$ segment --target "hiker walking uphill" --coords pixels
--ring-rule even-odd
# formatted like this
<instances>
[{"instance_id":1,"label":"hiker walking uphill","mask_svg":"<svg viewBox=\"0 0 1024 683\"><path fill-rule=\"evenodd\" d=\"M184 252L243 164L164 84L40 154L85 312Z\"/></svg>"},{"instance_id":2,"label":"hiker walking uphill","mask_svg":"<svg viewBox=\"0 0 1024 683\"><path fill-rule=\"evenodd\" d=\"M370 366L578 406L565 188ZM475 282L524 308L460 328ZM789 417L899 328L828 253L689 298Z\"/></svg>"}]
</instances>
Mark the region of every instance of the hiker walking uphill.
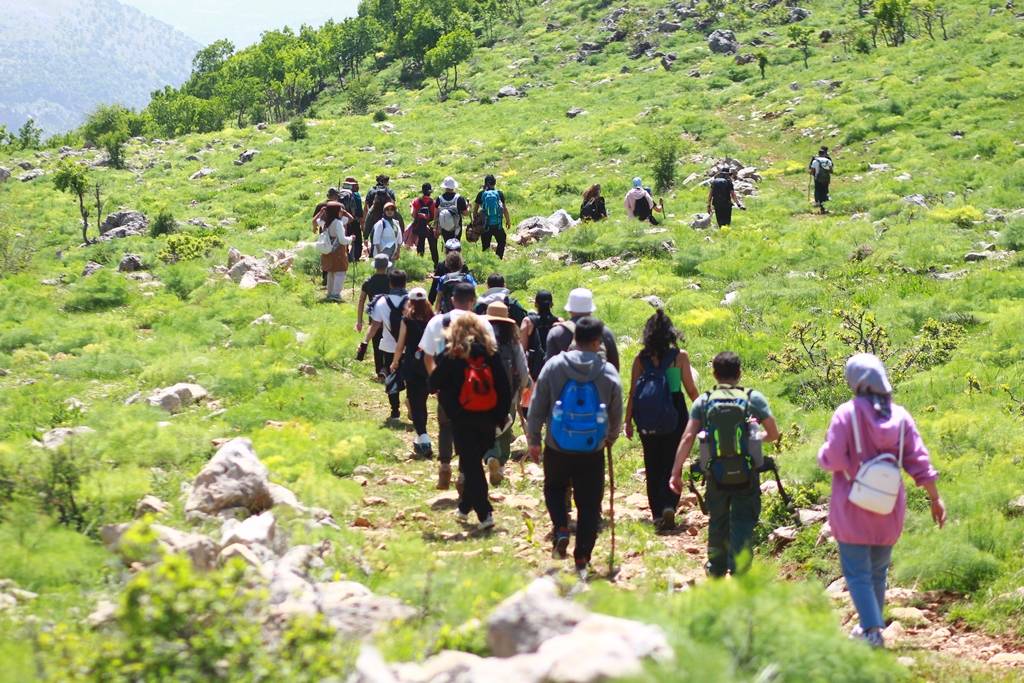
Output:
<instances>
[{"instance_id":1,"label":"hiker walking uphill","mask_svg":"<svg viewBox=\"0 0 1024 683\"><path fill-rule=\"evenodd\" d=\"M593 294L589 289L581 288L575 288L570 293L564 309L569 313L570 320L555 324L549 333L545 345L545 364L559 354L573 347L575 326L581 318L592 315L597 309L593 299ZM602 325L602 338L599 351L602 355L617 371L620 367L618 351L614 334L606 326Z\"/></svg>"},{"instance_id":2,"label":"hiker walking uphill","mask_svg":"<svg viewBox=\"0 0 1024 683\"><path fill-rule=\"evenodd\" d=\"M829 190L831 178L834 170L834 164L829 154L828 147L823 145L809 163L808 169L814 184L814 205L818 207L823 215L828 212L824 204L830 200Z\"/></svg>"},{"instance_id":3,"label":"hiker walking uphill","mask_svg":"<svg viewBox=\"0 0 1024 683\"><path fill-rule=\"evenodd\" d=\"M315 232L319 235L317 247L321 255L321 271L326 274L325 283L327 291L325 302L341 303L341 295L348 268L348 246L351 241L346 232L346 224L354 219L339 202L340 194L336 188L330 188L327 192L327 201L321 203L316 206L311 224Z\"/></svg>"},{"instance_id":4,"label":"hiker walking uphill","mask_svg":"<svg viewBox=\"0 0 1024 683\"><path fill-rule=\"evenodd\" d=\"M432 305L436 306L438 294L441 282L447 274L459 272L467 276L466 281L471 281L475 286L476 282L464 260L461 250L461 244L459 240L453 238L444 243L445 257L435 267L429 291L429 299Z\"/></svg>"},{"instance_id":5,"label":"hiker walking uphill","mask_svg":"<svg viewBox=\"0 0 1024 683\"><path fill-rule=\"evenodd\" d=\"M883 617L887 575L893 548L902 531L906 510L906 497L901 475L904 470L928 493L932 518L941 528L946 520L946 510L936 486L938 477L913 419L905 409L892 401L892 390L882 361L870 354L857 354L847 361L844 378L855 396L836 410L818 456L819 465L832 475L829 523L839 546L840 563L852 601L858 613L860 624L855 633L873 646L884 647L883 630L885 624Z\"/></svg>"},{"instance_id":6,"label":"hiker walking uphill","mask_svg":"<svg viewBox=\"0 0 1024 683\"><path fill-rule=\"evenodd\" d=\"M605 325L598 319L588 316L577 320L574 333L575 348L548 361L541 372L534 390L528 416L527 436L530 456L534 462L540 462L543 427L547 427L543 443L544 498L554 529L554 556L565 559L569 543L569 517L567 493L572 486L578 515L574 556L576 571L585 572L590 562L600 523L605 471L603 450L614 443L622 426L622 390L618 371L599 354Z\"/></svg>"},{"instance_id":7,"label":"hiker walking uphill","mask_svg":"<svg viewBox=\"0 0 1024 683\"><path fill-rule=\"evenodd\" d=\"M374 225L371 242L371 252L374 257L378 255L385 255L393 264L400 258L403 227L401 227L396 219L396 205L389 201L384 207L383 217Z\"/></svg>"},{"instance_id":8,"label":"hiker walking uphill","mask_svg":"<svg viewBox=\"0 0 1024 683\"><path fill-rule=\"evenodd\" d=\"M397 202L394 191L389 187L390 177L382 174L377 176L377 183L368 193L366 199L364 230L364 237L368 243L368 249L373 253L372 235L375 227L385 214L385 206L389 203L393 204L396 208L393 219L398 221L400 235L404 234L405 230L404 220L397 208Z\"/></svg>"},{"instance_id":9,"label":"hiker walking uphill","mask_svg":"<svg viewBox=\"0 0 1024 683\"><path fill-rule=\"evenodd\" d=\"M525 355L519 340L517 323L510 315L508 306L501 300L493 300L487 307L485 317L490 324L497 343L498 355L509 382L512 396L506 429L499 434L493 447L484 455L484 462L492 485L498 486L504 478L504 467L511 455L512 427L522 393L526 388L530 381Z\"/></svg>"},{"instance_id":10,"label":"hiker walking uphill","mask_svg":"<svg viewBox=\"0 0 1024 683\"><path fill-rule=\"evenodd\" d=\"M632 181L632 186L625 196L624 203L627 216L654 225L659 224L654 215L656 211L664 212L663 203L660 207L656 205L649 189L645 188L641 177L635 177Z\"/></svg>"},{"instance_id":11,"label":"hiker walking uphill","mask_svg":"<svg viewBox=\"0 0 1024 683\"><path fill-rule=\"evenodd\" d=\"M482 458L494 445L497 432L506 425L511 404L511 390L492 334L485 320L468 311L452 320L443 331L445 350L436 355L436 365L430 376L430 388L438 393L439 410L443 410L450 420L455 449L459 456L460 472L464 481L457 511L458 520L465 523L471 510L476 512L480 531L493 527L494 523Z\"/></svg>"},{"instance_id":12,"label":"hiker walking uphill","mask_svg":"<svg viewBox=\"0 0 1024 683\"><path fill-rule=\"evenodd\" d=\"M408 291L408 302L404 311L393 360L389 369L391 373L398 373L405 384L410 417L416 433L416 437L413 444L414 457L429 459L433 454L431 441L427 431L427 400L429 392L427 371L423 361L423 352L419 346L427 324L434 314L427 300L427 293L425 289L418 287Z\"/></svg>"},{"instance_id":13,"label":"hiker walking uphill","mask_svg":"<svg viewBox=\"0 0 1024 683\"><path fill-rule=\"evenodd\" d=\"M385 295L390 291L390 281L388 272L392 265L386 254L380 254L373 258L374 272L362 285L357 311L356 332L362 332L364 325L363 319L365 310L366 315L370 317L372 307L377 301L378 297ZM379 328L377 334L372 337L372 342L374 353L375 375L383 380L383 360L380 354L380 342L383 331ZM367 345L365 341L360 347L357 359L361 361L366 352Z\"/></svg>"},{"instance_id":14,"label":"hiker walking uphill","mask_svg":"<svg viewBox=\"0 0 1024 683\"><path fill-rule=\"evenodd\" d=\"M435 278L431 288L435 297L434 301L435 311L441 313L449 312L453 307L453 294L457 286L463 283L471 285L475 292L476 281L463 261L461 251L454 249L446 255L444 263L445 274Z\"/></svg>"},{"instance_id":15,"label":"hiker walking uphill","mask_svg":"<svg viewBox=\"0 0 1024 683\"><path fill-rule=\"evenodd\" d=\"M686 395L693 401L697 399L698 393L687 352L677 347L681 336L663 310L659 309L646 322L643 334L643 347L633 362L625 418L625 436L632 440L635 430L639 435L643 450L648 501L653 520L662 530L675 529L675 515L680 496L668 487L677 448L687 422Z\"/></svg>"},{"instance_id":16,"label":"hiker walking uphill","mask_svg":"<svg viewBox=\"0 0 1024 683\"><path fill-rule=\"evenodd\" d=\"M400 331L402 318L408 298L406 289L407 279L405 272L395 269L389 275L389 293L376 299L371 311L371 325L362 344L362 349L373 338L378 331L382 332L380 347L382 359L382 367L389 369L396 355L397 338ZM385 388L391 408L390 420L400 419L399 396L402 386L400 379L393 372L388 376L391 381L385 381Z\"/></svg>"},{"instance_id":17,"label":"hiker walking uphill","mask_svg":"<svg viewBox=\"0 0 1024 683\"><path fill-rule=\"evenodd\" d=\"M419 344L426 370L430 375L435 371L436 358L446 349L445 330L455 321L471 312L476 300L475 287L466 281L455 286L452 296L453 309L449 312L435 315L428 323ZM444 403L439 400L437 413L438 431L438 452L439 464L438 489L448 490L451 480L451 463L453 448L453 435L451 422L446 412ZM485 326L490 335L490 326Z\"/></svg>"},{"instance_id":18,"label":"hiker walking uphill","mask_svg":"<svg viewBox=\"0 0 1024 683\"><path fill-rule=\"evenodd\" d=\"M553 297L550 291L540 290L536 294L534 302L536 310L528 314L523 320L520 326L520 340L526 355L529 374L535 383L543 367L546 355L546 344L549 333L556 323L562 322L561 318L553 314ZM533 390L528 386L522 397L520 407L521 416L525 419L531 396Z\"/></svg>"},{"instance_id":19,"label":"hiker walking uphill","mask_svg":"<svg viewBox=\"0 0 1024 683\"><path fill-rule=\"evenodd\" d=\"M479 315L486 314L487 308L491 303L498 302L502 303L508 308L508 317L511 317L518 327L527 316L527 312L511 295L510 291L505 285L505 277L498 273L494 273L487 277L487 290L479 297L474 311Z\"/></svg>"},{"instance_id":20,"label":"hiker walking uphill","mask_svg":"<svg viewBox=\"0 0 1024 683\"><path fill-rule=\"evenodd\" d=\"M363 251L362 242L362 233L365 228L364 224L365 216L362 197L359 192L359 184L356 178L348 175L342 185L341 194L341 201L345 208L355 219L347 227L349 236L353 239L349 251L349 258L351 264L361 260Z\"/></svg>"},{"instance_id":21,"label":"hiker walking uphill","mask_svg":"<svg viewBox=\"0 0 1024 683\"><path fill-rule=\"evenodd\" d=\"M489 251L492 237L496 242L495 251L498 258L503 260L507 239L507 231L511 231L511 222L506 200L504 193L496 188L496 178L488 173L484 180L483 188L477 195L474 201L473 221L482 225L480 239L483 251Z\"/></svg>"},{"instance_id":22,"label":"hiker walking uphill","mask_svg":"<svg viewBox=\"0 0 1024 683\"><path fill-rule=\"evenodd\" d=\"M438 237L435 231L434 225L437 214L437 205L432 196L433 189L430 183L423 183L421 190L421 196L414 200L411 205L413 233L416 239L416 246L417 252L420 256L424 255L426 245L429 244L432 261L436 267L439 260L437 242Z\"/></svg>"},{"instance_id":23,"label":"hiker walking uphill","mask_svg":"<svg viewBox=\"0 0 1024 683\"><path fill-rule=\"evenodd\" d=\"M722 168L716 175L709 184L709 191L707 201L707 212L711 214L713 210L717 225L720 227L731 225L732 209L734 205L745 211L745 207L740 201L735 191L730 170Z\"/></svg>"},{"instance_id":24,"label":"hiker walking uphill","mask_svg":"<svg viewBox=\"0 0 1024 683\"><path fill-rule=\"evenodd\" d=\"M604 197L601 194L601 186L595 183L582 194L582 202L579 216L581 221L597 221L602 220L608 216Z\"/></svg>"},{"instance_id":25,"label":"hiker walking uphill","mask_svg":"<svg viewBox=\"0 0 1024 683\"><path fill-rule=\"evenodd\" d=\"M463 217L467 214L469 209L467 200L457 193L458 183L450 176L441 181L442 193L437 199L437 207L435 225L435 230L438 237L443 243L453 240L462 240L462 231Z\"/></svg>"},{"instance_id":26,"label":"hiker walking uphill","mask_svg":"<svg viewBox=\"0 0 1024 683\"><path fill-rule=\"evenodd\" d=\"M713 371L717 387L695 399L673 466L670 486L673 492L681 494L683 467L695 441L700 440L699 474L706 482L705 500L709 518L707 571L710 576L720 577L749 568L752 539L761 511L759 468L764 464L760 450L763 440L777 442L779 433L766 398L760 392L739 386L742 373L739 355L726 351L713 358Z\"/></svg>"}]
</instances>

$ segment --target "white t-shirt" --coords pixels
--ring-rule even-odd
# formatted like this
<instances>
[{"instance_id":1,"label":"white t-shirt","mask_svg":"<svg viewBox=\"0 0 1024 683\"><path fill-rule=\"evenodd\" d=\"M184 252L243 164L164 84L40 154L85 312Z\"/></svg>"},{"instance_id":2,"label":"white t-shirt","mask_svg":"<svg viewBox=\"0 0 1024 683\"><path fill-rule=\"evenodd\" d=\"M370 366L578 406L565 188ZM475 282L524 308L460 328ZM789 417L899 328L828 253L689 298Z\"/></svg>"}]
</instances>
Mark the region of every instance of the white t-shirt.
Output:
<instances>
[{"instance_id":1,"label":"white t-shirt","mask_svg":"<svg viewBox=\"0 0 1024 683\"><path fill-rule=\"evenodd\" d=\"M455 309L446 314L436 314L427 324L424 333L419 344L419 348L426 354L431 356L435 356L444 350L445 343L444 338L444 318L447 314L452 321L469 312L459 309ZM489 333L493 336L493 331L488 323L486 327Z\"/></svg>"},{"instance_id":2,"label":"white t-shirt","mask_svg":"<svg viewBox=\"0 0 1024 683\"><path fill-rule=\"evenodd\" d=\"M370 312L370 320L382 323L383 332L379 347L381 351L392 353L396 350L397 344L397 340L400 330L390 330L390 319L391 309L388 303L388 299L396 307L402 306L402 300L407 295L399 294L387 294L389 295L379 297Z\"/></svg>"},{"instance_id":3,"label":"white t-shirt","mask_svg":"<svg viewBox=\"0 0 1024 683\"><path fill-rule=\"evenodd\" d=\"M378 247L388 249L393 248L399 242L399 227L396 219L381 219L374 227L372 238L372 243Z\"/></svg>"}]
</instances>

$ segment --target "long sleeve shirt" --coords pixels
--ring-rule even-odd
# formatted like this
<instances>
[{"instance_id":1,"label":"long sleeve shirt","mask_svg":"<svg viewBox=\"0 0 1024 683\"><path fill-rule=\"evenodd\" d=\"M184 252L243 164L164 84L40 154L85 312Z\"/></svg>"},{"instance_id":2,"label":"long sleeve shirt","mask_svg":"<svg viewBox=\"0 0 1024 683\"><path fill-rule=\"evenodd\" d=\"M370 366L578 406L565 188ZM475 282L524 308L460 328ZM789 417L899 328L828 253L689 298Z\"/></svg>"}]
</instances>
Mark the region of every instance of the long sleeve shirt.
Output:
<instances>
[{"instance_id":1,"label":"long sleeve shirt","mask_svg":"<svg viewBox=\"0 0 1024 683\"><path fill-rule=\"evenodd\" d=\"M646 190L642 188L631 188L625 196L624 204L627 216L631 218L636 217L634 212L636 201L642 197L646 197L650 208L655 206L654 200Z\"/></svg>"}]
</instances>

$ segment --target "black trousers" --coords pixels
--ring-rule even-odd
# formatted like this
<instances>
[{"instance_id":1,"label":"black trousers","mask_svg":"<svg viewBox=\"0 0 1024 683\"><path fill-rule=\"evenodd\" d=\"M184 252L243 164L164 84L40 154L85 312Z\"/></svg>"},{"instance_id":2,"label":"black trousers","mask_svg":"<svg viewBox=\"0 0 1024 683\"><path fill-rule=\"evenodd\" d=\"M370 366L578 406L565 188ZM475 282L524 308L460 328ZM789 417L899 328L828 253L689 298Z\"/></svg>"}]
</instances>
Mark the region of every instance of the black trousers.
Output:
<instances>
[{"instance_id":1,"label":"black trousers","mask_svg":"<svg viewBox=\"0 0 1024 683\"><path fill-rule=\"evenodd\" d=\"M830 200L829 193L829 181L822 182L814 181L814 199L815 203L820 205Z\"/></svg>"},{"instance_id":2,"label":"black trousers","mask_svg":"<svg viewBox=\"0 0 1024 683\"><path fill-rule=\"evenodd\" d=\"M417 436L427 433L427 424L428 414L427 410L428 386L426 378L408 373L405 377L407 399L409 403L410 414Z\"/></svg>"},{"instance_id":3,"label":"black trousers","mask_svg":"<svg viewBox=\"0 0 1024 683\"><path fill-rule=\"evenodd\" d=\"M462 496L459 502L459 511L465 513L474 510L481 521L491 515L493 509L490 503L488 484L484 473L483 456L495 443L495 426L494 421L480 416L470 420L461 420L453 425L454 447L459 456L459 467L464 479L464 486Z\"/></svg>"},{"instance_id":4,"label":"black trousers","mask_svg":"<svg viewBox=\"0 0 1024 683\"><path fill-rule=\"evenodd\" d=\"M383 329L377 331L377 334L372 339L372 344L374 355L374 363L376 375L380 376L382 371L385 366L383 362L383 357L379 347L383 333Z\"/></svg>"},{"instance_id":5,"label":"black trousers","mask_svg":"<svg viewBox=\"0 0 1024 683\"><path fill-rule=\"evenodd\" d=\"M454 444L452 423L448 418L440 402L438 402L437 407L438 435L438 459L440 463L450 463L453 456L453 450Z\"/></svg>"},{"instance_id":6,"label":"black trousers","mask_svg":"<svg viewBox=\"0 0 1024 683\"><path fill-rule=\"evenodd\" d=\"M507 235L504 229L500 226L487 228L481 235L481 243L483 251L489 251L492 237L495 239L496 245L495 252L499 259L503 259L507 241Z\"/></svg>"},{"instance_id":7,"label":"black trousers","mask_svg":"<svg viewBox=\"0 0 1024 683\"><path fill-rule=\"evenodd\" d=\"M361 231L357 229L354 235L352 235L352 242L349 251L349 260L351 264L361 260L362 252L362 238Z\"/></svg>"},{"instance_id":8,"label":"black trousers","mask_svg":"<svg viewBox=\"0 0 1024 683\"><path fill-rule=\"evenodd\" d=\"M396 393L389 393L387 394L391 410L391 416L394 417L400 415L400 392ZM392 352L381 351L382 365L386 374L389 374L390 370L390 366L394 358L394 353Z\"/></svg>"},{"instance_id":9,"label":"black trousers","mask_svg":"<svg viewBox=\"0 0 1024 683\"><path fill-rule=\"evenodd\" d=\"M417 252L420 256L424 255L426 246L429 244L432 260L436 267L439 259L438 252L438 238L432 229L428 228L417 232Z\"/></svg>"},{"instance_id":10,"label":"black trousers","mask_svg":"<svg viewBox=\"0 0 1024 683\"><path fill-rule=\"evenodd\" d=\"M682 431L664 435L650 435L640 434L645 466L647 496L653 520L658 521L662 512L668 508L674 510L678 507L680 495L673 492L668 485Z\"/></svg>"},{"instance_id":11,"label":"black trousers","mask_svg":"<svg viewBox=\"0 0 1024 683\"><path fill-rule=\"evenodd\" d=\"M574 555L577 564L589 563L595 545L600 524L604 485L605 469L603 451L589 454L563 453L546 445L544 453L544 498L555 531L567 531L569 523L569 507L567 499L567 491L571 485L577 509L577 528Z\"/></svg>"},{"instance_id":12,"label":"black trousers","mask_svg":"<svg viewBox=\"0 0 1024 683\"><path fill-rule=\"evenodd\" d=\"M732 204L723 202L719 203L714 203L713 208L717 224L721 227L722 226L731 225L732 208Z\"/></svg>"}]
</instances>

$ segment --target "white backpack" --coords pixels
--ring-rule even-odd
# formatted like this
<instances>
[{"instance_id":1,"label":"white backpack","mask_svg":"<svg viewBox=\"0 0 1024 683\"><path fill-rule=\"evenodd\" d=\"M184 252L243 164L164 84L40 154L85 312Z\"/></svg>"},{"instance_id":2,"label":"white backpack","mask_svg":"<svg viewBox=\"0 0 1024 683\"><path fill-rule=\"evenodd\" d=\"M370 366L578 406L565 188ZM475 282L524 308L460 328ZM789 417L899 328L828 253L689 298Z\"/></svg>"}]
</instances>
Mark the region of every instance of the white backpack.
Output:
<instances>
[{"instance_id":1,"label":"white backpack","mask_svg":"<svg viewBox=\"0 0 1024 683\"><path fill-rule=\"evenodd\" d=\"M887 515L893 512L902 486L902 466L904 446L905 423L901 422L898 449L898 455L883 453L862 461L854 478L844 471L847 481L852 481L849 501L854 505L870 512L882 515ZM854 406L853 423L854 439L856 451L859 457L864 454L856 409Z\"/></svg>"},{"instance_id":2,"label":"white backpack","mask_svg":"<svg viewBox=\"0 0 1024 683\"><path fill-rule=\"evenodd\" d=\"M438 219L438 223L442 232L449 233L454 233L459 226L459 220L458 203L460 196L456 193L451 200L446 200L442 196L438 198L437 203L439 208Z\"/></svg>"}]
</instances>

